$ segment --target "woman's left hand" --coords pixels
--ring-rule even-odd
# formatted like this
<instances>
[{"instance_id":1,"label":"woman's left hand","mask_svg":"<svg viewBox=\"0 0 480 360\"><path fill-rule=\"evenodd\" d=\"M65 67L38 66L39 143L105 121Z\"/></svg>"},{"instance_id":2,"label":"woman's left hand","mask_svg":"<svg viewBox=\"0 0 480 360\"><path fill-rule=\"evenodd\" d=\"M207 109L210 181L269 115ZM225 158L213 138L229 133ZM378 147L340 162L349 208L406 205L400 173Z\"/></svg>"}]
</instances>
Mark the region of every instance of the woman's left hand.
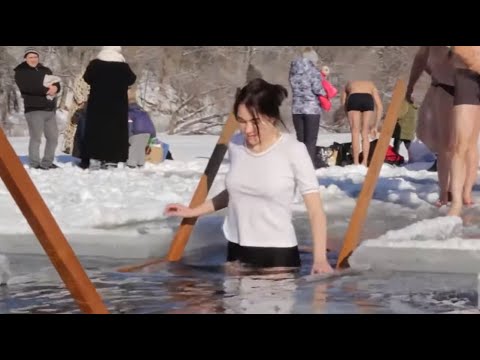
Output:
<instances>
[{"instance_id":1,"label":"woman's left hand","mask_svg":"<svg viewBox=\"0 0 480 360\"><path fill-rule=\"evenodd\" d=\"M317 261L315 261L312 267L311 274L311 275L315 274L328 273L333 273L334 271L328 262L328 261L326 258L325 260Z\"/></svg>"}]
</instances>

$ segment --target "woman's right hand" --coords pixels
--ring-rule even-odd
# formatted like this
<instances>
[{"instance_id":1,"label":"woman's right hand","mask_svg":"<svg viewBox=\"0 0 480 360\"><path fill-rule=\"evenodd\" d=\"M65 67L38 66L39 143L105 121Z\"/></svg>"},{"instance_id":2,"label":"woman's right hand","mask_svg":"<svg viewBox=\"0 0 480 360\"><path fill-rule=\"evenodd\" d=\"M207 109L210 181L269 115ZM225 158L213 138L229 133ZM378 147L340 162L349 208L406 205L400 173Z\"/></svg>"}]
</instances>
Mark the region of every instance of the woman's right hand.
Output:
<instances>
[{"instance_id":1,"label":"woman's right hand","mask_svg":"<svg viewBox=\"0 0 480 360\"><path fill-rule=\"evenodd\" d=\"M197 215L195 211L195 210L180 204L169 204L165 207L164 214L167 216L174 216L187 218L196 217Z\"/></svg>"}]
</instances>

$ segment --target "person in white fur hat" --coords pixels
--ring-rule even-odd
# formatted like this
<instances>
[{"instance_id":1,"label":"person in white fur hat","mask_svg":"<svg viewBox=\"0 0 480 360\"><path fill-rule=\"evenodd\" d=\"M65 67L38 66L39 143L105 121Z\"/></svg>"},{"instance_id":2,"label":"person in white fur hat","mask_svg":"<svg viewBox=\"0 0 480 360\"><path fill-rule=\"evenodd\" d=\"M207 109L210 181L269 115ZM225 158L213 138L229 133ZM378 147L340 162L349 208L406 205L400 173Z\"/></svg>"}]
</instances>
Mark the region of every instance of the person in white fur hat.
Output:
<instances>
[{"instance_id":1,"label":"person in white fur hat","mask_svg":"<svg viewBox=\"0 0 480 360\"><path fill-rule=\"evenodd\" d=\"M129 141L128 122L128 88L136 82L136 76L124 58L121 46L104 46L94 60L89 63L83 77L86 83L90 86L85 127L85 143L86 151L90 160L90 169L114 167L119 163L125 163L128 158Z\"/></svg>"},{"instance_id":2,"label":"person in white fur hat","mask_svg":"<svg viewBox=\"0 0 480 360\"><path fill-rule=\"evenodd\" d=\"M105 61L112 61L125 62L125 58L122 54L122 50L121 46L104 46L97 56L97 59Z\"/></svg>"}]
</instances>

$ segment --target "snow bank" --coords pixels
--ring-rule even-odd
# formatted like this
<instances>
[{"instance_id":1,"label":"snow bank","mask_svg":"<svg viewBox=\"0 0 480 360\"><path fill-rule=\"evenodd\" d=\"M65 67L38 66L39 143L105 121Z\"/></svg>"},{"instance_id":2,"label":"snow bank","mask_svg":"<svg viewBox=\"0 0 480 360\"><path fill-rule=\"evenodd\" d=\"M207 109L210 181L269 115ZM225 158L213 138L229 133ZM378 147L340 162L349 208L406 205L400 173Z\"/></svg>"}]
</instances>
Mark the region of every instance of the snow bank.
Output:
<instances>
[{"instance_id":1,"label":"snow bank","mask_svg":"<svg viewBox=\"0 0 480 360\"><path fill-rule=\"evenodd\" d=\"M349 263L352 268L362 269L366 267L373 269L389 270L439 272L452 273L480 273L480 239L468 239L462 238L462 219L455 217L440 217L433 219L424 220L398 230L389 231L382 236L362 242L349 259Z\"/></svg>"}]
</instances>

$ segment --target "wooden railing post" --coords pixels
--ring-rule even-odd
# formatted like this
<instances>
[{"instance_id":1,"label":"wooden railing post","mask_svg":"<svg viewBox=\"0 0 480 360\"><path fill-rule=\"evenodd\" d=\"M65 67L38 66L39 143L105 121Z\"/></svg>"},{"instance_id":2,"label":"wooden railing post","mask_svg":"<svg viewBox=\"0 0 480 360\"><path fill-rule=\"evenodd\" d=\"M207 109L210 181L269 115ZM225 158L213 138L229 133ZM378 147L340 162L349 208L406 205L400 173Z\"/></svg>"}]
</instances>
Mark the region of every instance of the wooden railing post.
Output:
<instances>
[{"instance_id":1,"label":"wooden railing post","mask_svg":"<svg viewBox=\"0 0 480 360\"><path fill-rule=\"evenodd\" d=\"M106 314L108 311L95 287L88 277L53 216L8 140L2 129L0 135L0 175L10 193L31 227L34 233L81 310L86 313L99 314Z\"/></svg>"},{"instance_id":2,"label":"wooden railing post","mask_svg":"<svg viewBox=\"0 0 480 360\"><path fill-rule=\"evenodd\" d=\"M206 199L209 191L217 174L228 148L228 144L233 134L237 129L237 123L234 114L230 114L225 124L222 132L213 151L203 174L198 184L190 203L190 207L195 207L203 203ZM184 218L181 223L172 241L167 257L158 259L152 259L141 264L122 267L117 271L126 272L137 271L149 266L168 261L177 261L182 257L183 253L198 218Z\"/></svg>"}]
</instances>

